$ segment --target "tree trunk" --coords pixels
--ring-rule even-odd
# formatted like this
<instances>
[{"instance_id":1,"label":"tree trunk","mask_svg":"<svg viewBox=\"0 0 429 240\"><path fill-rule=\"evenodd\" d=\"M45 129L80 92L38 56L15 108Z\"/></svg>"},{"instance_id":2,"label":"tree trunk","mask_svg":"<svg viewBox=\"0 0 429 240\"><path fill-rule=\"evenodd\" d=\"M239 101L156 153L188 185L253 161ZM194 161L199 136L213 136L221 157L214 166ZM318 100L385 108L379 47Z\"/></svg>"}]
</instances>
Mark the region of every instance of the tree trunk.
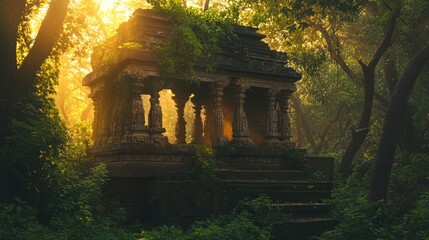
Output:
<instances>
[{"instance_id":1,"label":"tree trunk","mask_svg":"<svg viewBox=\"0 0 429 240\"><path fill-rule=\"evenodd\" d=\"M204 11L207 11L209 7L210 1L211 0L205 0L204 5Z\"/></svg>"},{"instance_id":2,"label":"tree trunk","mask_svg":"<svg viewBox=\"0 0 429 240\"><path fill-rule=\"evenodd\" d=\"M0 121L0 140L2 140L10 134L9 126L14 116L14 108L16 103L24 98L32 89L36 73L51 52L61 32L65 16L68 8L69 0L52 0L47 13L43 21L34 43L28 54L25 58L19 69L17 69L17 49L18 27L22 20L26 4L26 0L4 0L0 2L0 10L1 14L0 19L0 62L1 66L0 71L0 112L1 116Z\"/></svg>"},{"instance_id":3,"label":"tree trunk","mask_svg":"<svg viewBox=\"0 0 429 240\"><path fill-rule=\"evenodd\" d=\"M0 141L9 135L9 127L13 115L13 111L17 98L15 90L16 88L17 65L16 54L16 49L18 30L18 26L21 20L21 16L25 8L25 0L2 0L0 3L0 13L1 11L0 21L0 88Z\"/></svg>"},{"instance_id":4,"label":"tree trunk","mask_svg":"<svg viewBox=\"0 0 429 240\"><path fill-rule=\"evenodd\" d=\"M385 118L380 139L377 150L374 169L368 195L369 201L373 202L379 200L386 199L390 174L397 145L403 120L403 117L409 97L412 91L416 79L429 58L429 41L424 48L423 48L412 58L395 88L391 98Z\"/></svg>"},{"instance_id":5,"label":"tree trunk","mask_svg":"<svg viewBox=\"0 0 429 240\"><path fill-rule=\"evenodd\" d=\"M371 116L374 94L374 75L376 66L389 46L396 26L397 19L399 16L400 8L393 11L389 21L385 35L379 47L368 65L365 65L363 62L359 61L360 66L361 64L364 80L364 104L358 127L354 130L352 130L352 139L342 158L340 165L340 172L343 178L350 176L352 169L352 162L357 152L365 140L369 130L369 125Z\"/></svg>"},{"instance_id":6,"label":"tree trunk","mask_svg":"<svg viewBox=\"0 0 429 240\"><path fill-rule=\"evenodd\" d=\"M348 177L351 173L352 169L352 165L353 159L361 146L365 140L367 135L369 131L369 125L371 117L372 107L373 103L374 87L374 69L370 69L366 66L362 64L362 69L365 77L364 100L363 108L358 126L356 129L352 129L352 137L351 141L346 150L342 158L340 165L340 172L343 178Z\"/></svg>"}]
</instances>

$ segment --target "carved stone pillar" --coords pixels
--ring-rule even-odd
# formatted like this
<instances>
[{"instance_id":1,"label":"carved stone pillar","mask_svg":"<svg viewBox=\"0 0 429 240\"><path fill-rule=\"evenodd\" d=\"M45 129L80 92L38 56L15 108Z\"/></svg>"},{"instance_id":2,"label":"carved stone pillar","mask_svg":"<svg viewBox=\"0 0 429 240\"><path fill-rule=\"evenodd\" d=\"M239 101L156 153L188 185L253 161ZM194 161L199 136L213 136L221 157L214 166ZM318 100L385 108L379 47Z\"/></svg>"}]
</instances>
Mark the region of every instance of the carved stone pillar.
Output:
<instances>
[{"instance_id":1,"label":"carved stone pillar","mask_svg":"<svg viewBox=\"0 0 429 240\"><path fill-rule=\"evenodd\" d=\"M157 143L166 143L168 142L167 137L161 135L165 132L165 128L163 128L162 121L162 111L159 100L160 97L159 92L162 88L160 80L154 79L152 82L150 92L150 109L148 118L150 135L152 142Z\"/></svg>"},{"instance_id":2,"label":"carved stone pillar","mask_svg":"<svg viewBox=\"0 0 429 240\"><path fill-rule=\"evenodd\" d=\"M195 117L193 126L192 139L192 143L195 144L201 144L203 141L203 125L201 116L202 104L202 100L200 96L198 95L193 95L195 96L191 98L192 103L194 104L193 108L194 108Z\"/></svg>"},{"instance_id":3,"label":"carved stone pillar","mask_svg":"<svg viewBox=\"0 0 429 240\"><path fill-rule=\"evenodd\" d=\"M175 132L176 140L176 144L186 144L186 122L184 116L184 110L186 102L189 100L189 93L185 91L180 91L176 90L175 92L173 89L173 93L176 95L172 97L174 101L175 101L177 110L177 115L178 119L177 119Z\"/></svg>"},{"instance_id":4,"label":"carved stone pillar","mask_svg":"<svg viewBox=\"0 0 429 240\"><path fill-rule=\"evenodd\" d=\"M224 88L228 85L228 81L226 78L222 78L215 82L210 85L211 95L213 98L214 103L213 106L213 118L212 127L213 125L211 136L211 144L215 146L223 145L228 142L224 134L224 124L223 111L221 107L223 92Z\"/></svg>"},{"instance_id":5,"label":"carved stone pillar","mask_svg":"<svg viewBox=\"0 0 429 240\"><path fill-rule=\"evenodd\" d=\"M244 109L244 105L245 93L249 88L248 84L242 79L236 79L234 82L234 103L235 105L233 122L232 127L233 125L233 136L232 143L239 145L249 146L253 145L253 143L249 136L247 117Z\"/></svg>"},{"instance_id":6,"label":"carved stone pillar","mask_svg":"<svg viewBox=\"0 0 429 240\"><path fill-rule=\"evenodd\" d=\"M203 101L203 105L205 109L205 113L206 115L204 124L203 137L203 144L207 145L211 145L212 143L212 137L214 130L214 119L213 115L214 111L214 105L213 96L211 92L209 95L211 97L206 97Z\"/></svg>"},{"instance_id":7,"label":"carved stone pillar","mask_svg":"<svg viewBox=\"0 0 429 240\"><path fill-rule=\"evenodd\" d=\"M145 124L145 114L142 100L141 96L143 89L142 91L143 84L136 84L132 90L132 103L131 120L130 125L127 136L124 141L137 142L148 142L149 140L148 128Z\"/></svg>"},{"instance_id":8,"label":"carved stone pillar","mask_svg":"<svg viewBox=\"0 0 429 240\"><path fill-rule=\"evenodd\" d=\"M267 89L266 102L267 100L267 109L266 122L265 135L266 139L265 140L265 144L268 146L277 146L279 145L279 141L278 136L279 138L278 127L278 118L276 102L276 97L279 92L279 90L272 88L271 89ZM287 110L286 113L287 115Z\"/></svg>"},{"instance_id":9,"label":"carved stone pillar","mask_svg":"<svg viewBox=\"0 0 429 240\"><path fill-rule=\"evenodd\" d=\"M294 93L291 91L284 90L280 92L279 97L279 107L280 107L278 119L278 126L279 138L282 143L289 147L292 147L291 137L291 133L290 120L288 113L288 108L289 106L288 102L292 93Z\"/></svg>"}]
</instances>

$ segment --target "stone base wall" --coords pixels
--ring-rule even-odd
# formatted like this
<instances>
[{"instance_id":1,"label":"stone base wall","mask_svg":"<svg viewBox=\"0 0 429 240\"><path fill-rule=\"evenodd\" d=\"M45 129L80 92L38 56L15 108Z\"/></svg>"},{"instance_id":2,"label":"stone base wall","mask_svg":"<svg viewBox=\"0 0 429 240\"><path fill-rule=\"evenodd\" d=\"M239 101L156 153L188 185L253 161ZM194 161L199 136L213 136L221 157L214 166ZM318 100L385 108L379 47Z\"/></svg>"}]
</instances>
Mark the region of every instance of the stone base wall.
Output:
<instances>
[{"instance_id":1,"label":"stone base wall","mask_svg":"<svg viewBox=\"0 0 429 240\"><path fill-rule=\"evenodd\" d=\"M131 223L137 219L143 222L151 224L172 224L180 226L187 226L197 220L208 218L214 214L226 213L245 197L257 197L266 190L276 190L272 194L294 200L307 198L307 194L312 197L311 193L306 193L306 184L310 184L311 189L319 187L318 183L307 183L304 178L290 178L289 171L304 176L307 170L299 169L294 161L288 158L286 150L277 149L236 147L230 153L225 149L220 149L224 154L218 155L217 164L219 170L238 173L232 177L219 174L217 180L210 182L199 182L192 180L191 173L194 157L193 145L166 145L162 146L155 144L118 144L92 150L95 161L105 163L109 172L109 181L105 188L106 198L117 200L127 211L127 218ZM333 172L333 158L306 158L307 167L324 174L326 181L332 180ZM268 180L261 176L256 183L253 179L262 173L270 178L267 183L257 182ZM298 192L285 194L285 190ZM291 179L292 183L285 183L286 179ZM305 180L302 184L297 181ZM316 192L316 194L329 194ZM273 173L267 175L268 171Z\"/></svg>"}]
</instances>

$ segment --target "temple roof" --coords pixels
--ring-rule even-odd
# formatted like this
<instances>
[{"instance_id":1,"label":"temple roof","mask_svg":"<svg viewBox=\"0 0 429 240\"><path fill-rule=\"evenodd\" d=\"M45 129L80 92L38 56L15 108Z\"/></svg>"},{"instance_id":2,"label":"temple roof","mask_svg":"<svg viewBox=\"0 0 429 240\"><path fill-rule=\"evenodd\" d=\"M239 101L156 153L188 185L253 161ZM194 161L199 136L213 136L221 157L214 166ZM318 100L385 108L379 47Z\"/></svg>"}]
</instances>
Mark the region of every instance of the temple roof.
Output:
<instances>
[{"instance_id":1,"label":"temple roof","mask_svg":"<svg viewBox=\"0 0 429 240\"><path fill-rule=\"evenodd\" d=\"M272 82L293 83L301 79L301 75L297 73L294 69L287 67L287 57L285 53L281 53L270 49L267 44L261 41L266 35L259 34L255 28L240 26L235 26L234 33L238 37L232 40L220 43L220 51L216 58L215 73L222 74L232 77L243 77ZM119 27L117 35L107 41L108 46L117 47L127 43L136 43L144 47L137 49L131 49L123 48L119 50L113 58L112 65L118 67L122 65L131 63L146 66L152 69L157 69L160 57L159 53L154 50L157 45L162 44L164 40L168 35L171 29L172 25L171 21L156 11L151 9L138 9L133 14L129 21L124 23ZM103 62L107 60L101 56L95 49L92 59L92 66L94 71L87 76L84 80L84 85L91 85L99 80L104 75ZM209 59L203 59L194 67L197 75L205 75L207 66L213 62Z\"/></svg>"}]
</instances>

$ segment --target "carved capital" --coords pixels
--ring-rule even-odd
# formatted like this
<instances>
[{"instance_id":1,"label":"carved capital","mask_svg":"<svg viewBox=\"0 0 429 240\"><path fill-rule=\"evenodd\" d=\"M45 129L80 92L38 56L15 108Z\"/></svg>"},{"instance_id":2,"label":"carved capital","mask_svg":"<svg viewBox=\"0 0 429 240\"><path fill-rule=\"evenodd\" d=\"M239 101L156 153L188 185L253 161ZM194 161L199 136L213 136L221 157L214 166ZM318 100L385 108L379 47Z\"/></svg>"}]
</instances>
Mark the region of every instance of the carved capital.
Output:
<instances>
[{"instance_id":1,"label":"carved capital","mask_svg":"<svg viewBox=\"0 0 429 240\"><path fill-rule=\"evenodd\" d=\"M235 89L239 89L239 91L243 92L243 93L247 91L250 87L249 83L248 82L245 78L237 78L233 80L235 88Z\"/></svg>"},{"instance_id":2,"label":"carved capital","mask_svg":"<svg viewBox=\"0 0 429 240\"><path fill-rule=\"evenodd\" d=\"M127 65L121 72L119 75L120 80L121 79L130 77L137 80L141 80L142 81L148 77L149 77L149 72L145 70L145 69L138 65Z\"/></svg>"}]
</instances>

